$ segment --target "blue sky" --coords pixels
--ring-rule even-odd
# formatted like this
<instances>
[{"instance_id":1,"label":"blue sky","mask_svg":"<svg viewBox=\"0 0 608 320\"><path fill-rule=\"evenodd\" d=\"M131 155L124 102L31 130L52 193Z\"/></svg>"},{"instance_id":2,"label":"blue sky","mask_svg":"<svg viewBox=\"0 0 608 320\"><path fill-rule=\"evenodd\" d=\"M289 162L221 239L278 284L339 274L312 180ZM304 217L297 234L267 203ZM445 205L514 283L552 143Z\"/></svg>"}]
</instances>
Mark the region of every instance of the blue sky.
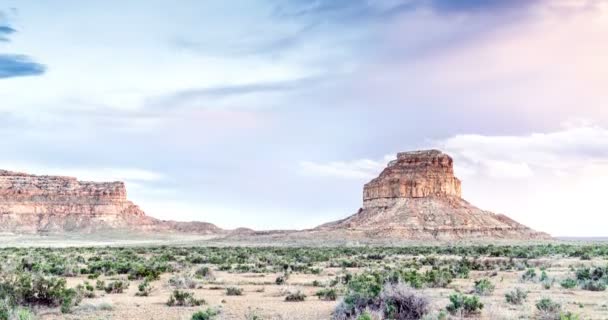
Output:
<instances>
[{"instance_id":1,"label":"blue sky","mask_svg":"<svg viewBox=\"0 0 608 320\"><path fill-rule=\"evenodd\" d=\"M361 185L376 175L395 152L432 147L441 148L454 156L466 199L486 209L504 213L528 225L558 235L604 235L607 221L602 189L608 182L608 113L607 102L608 8L606 1L564 1L332 0L180 1L179 5L169 1L1 1L0 9L0 147L4 150L0 168L40 173L73 175L89 180L126 180L131 198L149 214L161 218L210 221L226 228L245 226L261 229L310 227L354 213L361 204Z\"/></svg>"}]
</instances>

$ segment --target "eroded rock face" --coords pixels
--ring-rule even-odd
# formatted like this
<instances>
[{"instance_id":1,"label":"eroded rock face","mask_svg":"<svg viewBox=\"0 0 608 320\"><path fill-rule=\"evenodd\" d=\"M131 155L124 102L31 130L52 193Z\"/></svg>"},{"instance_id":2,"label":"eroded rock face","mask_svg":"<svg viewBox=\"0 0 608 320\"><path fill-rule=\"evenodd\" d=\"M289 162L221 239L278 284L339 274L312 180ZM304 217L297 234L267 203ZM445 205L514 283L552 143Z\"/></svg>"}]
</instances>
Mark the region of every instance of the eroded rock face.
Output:
<instances>
[{"instance_id":1,"label":"eroded rock face","mask_svg":"<svg viewBox=\"0 0 608 320\"><path fill-rule=\"evenodd\" d=\"M92 232L110 229L125 229L137 231L180 231L185 228L189 231L205 233L220 231L217 227L205 223L193 224L159 220L149 217L136 205L127 199L126 187L123 182L83 182L71 177L51 176L39 176L22 173L0 170L0 231L38 233L71 231L78 232Z\"/></svg>"},{"instance_id":2,"label":"eroded rock face","mask_svg":"<svg viewBox=\"0 0 608 320\"><path fill-rule=\"evenodd\" d=\"M410 198L421 198L433 196L450 196L461 197L461 182L454 176L453 167L453 161L451 157L437 150L430 150L428 151L419 151L398 153L396 160L391 161L379 176L364 186L363 197L364 202L379 199Z\"/></svg>"},{"instance_id":3,"label":"eroded rock face","mask_svg":"<svg viewBox=\"0 0 608 320\"><path fill-rule=\"evenodd\" d=\"M438 150L428 150L399 153L396 160L391 161L379 176L365 185L363 193L363 207L354 215L342 220L319 226L316 230L335 230L359 232L371 236L403 238L416 240L437 239L494 238L529 239L544 239L550 237L546 234L537 232L503 215L498 215L478 208L461 199L461 182L454 175L452 158Z\"/></svg>"}]
</instances>

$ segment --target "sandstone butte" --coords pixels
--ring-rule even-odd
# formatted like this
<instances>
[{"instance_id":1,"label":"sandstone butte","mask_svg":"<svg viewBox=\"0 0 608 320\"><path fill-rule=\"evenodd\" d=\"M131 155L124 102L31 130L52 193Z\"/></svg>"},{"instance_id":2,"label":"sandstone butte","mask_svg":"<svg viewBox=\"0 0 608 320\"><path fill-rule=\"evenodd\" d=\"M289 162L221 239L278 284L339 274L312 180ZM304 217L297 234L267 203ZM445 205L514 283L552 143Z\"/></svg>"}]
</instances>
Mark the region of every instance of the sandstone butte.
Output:
<instances>
[{"instance_id":1,"label":"sandstone butte","mask_svg":"<svg viewBox=\"0 0 608 320\"><path fill-rule=\"evenodd\" d=\"M550 239L548 234L537 232L503 215L481 210L461 198L461 181L454 176L453 159L448 155L436 150L426 150L399 153L396 160L391 161L379 176L365 185L363 191L363 206L357 213L345 219L325 224L313 229L318 232L346 231L363 233L368 237L380 237L421 240L433 239L440 240L481 238L498 239Z\"/></svg>"},{"instance_id":2,"label":"sandstone butte","mask_svg":"<svg viewBox=\"0 0 608 320\"><path fill-rule=\"evenodd\" d=\"M148 216L136 205L127 199L126 188L124 182L83 182L71 177L53 176L40 176L0 170L0 231L23 233L51 233L72 232L87 233L111 230L120 230L166 232L180 231L207 234L219 232L219 228L211 224L200 222L191 223L159 220Z\"/></svg>"}]
</instances>

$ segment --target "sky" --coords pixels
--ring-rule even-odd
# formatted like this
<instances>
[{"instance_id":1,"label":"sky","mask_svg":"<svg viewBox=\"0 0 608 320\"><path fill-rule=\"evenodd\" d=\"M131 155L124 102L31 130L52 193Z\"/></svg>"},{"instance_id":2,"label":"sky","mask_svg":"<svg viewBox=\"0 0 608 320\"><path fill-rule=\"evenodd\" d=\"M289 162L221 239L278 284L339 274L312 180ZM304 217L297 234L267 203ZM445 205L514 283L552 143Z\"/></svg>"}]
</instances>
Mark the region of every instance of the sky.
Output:
<instances>
[{"instance_id":1,"label":"sky","mask_svg":"<svg viewBox=\"0 0 608 320\"><path fill-rule=\"evenodd\" d=\"M124 180L131 198L151 216L163 219L208 221L224 228L249 227L257 229L307 228L350 215L361 206L363 184L375 177L397 152L437 147L453 156L465 199L481 208L505 214L533 228L559 236L608 236L608 206L605 200L608 175L608 1L598 0L313 0L173 1L64 0L42 1L0 0L0 168L40 174L72 175L87 181Z\"/></svg>"}]
</instances>

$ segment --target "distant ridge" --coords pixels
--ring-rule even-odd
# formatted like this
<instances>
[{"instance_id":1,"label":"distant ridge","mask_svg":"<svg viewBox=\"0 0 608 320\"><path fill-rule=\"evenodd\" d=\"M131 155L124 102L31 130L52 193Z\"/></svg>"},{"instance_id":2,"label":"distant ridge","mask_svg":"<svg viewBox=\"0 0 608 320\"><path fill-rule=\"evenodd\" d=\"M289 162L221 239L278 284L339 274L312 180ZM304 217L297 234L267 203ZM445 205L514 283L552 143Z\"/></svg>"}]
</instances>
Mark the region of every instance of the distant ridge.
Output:
<instances>
[{"instance_id":1,"label":"distant ridge","mask_svg":"<svg viewBox=\"0 0 608 320\"><path fill-rule=\"evenodd\" d=\"M66 232L89 233L111 230L120 230L144 232L189 232L201 234L218 234L224 231L211 223L163 221L148 216L136 205L127 199L126 188L124 182L84 182L71 177L45 175L41 176L4 170L0 170L0 232L29 233L61 233Z\"/></svg>"}]
</instances>

